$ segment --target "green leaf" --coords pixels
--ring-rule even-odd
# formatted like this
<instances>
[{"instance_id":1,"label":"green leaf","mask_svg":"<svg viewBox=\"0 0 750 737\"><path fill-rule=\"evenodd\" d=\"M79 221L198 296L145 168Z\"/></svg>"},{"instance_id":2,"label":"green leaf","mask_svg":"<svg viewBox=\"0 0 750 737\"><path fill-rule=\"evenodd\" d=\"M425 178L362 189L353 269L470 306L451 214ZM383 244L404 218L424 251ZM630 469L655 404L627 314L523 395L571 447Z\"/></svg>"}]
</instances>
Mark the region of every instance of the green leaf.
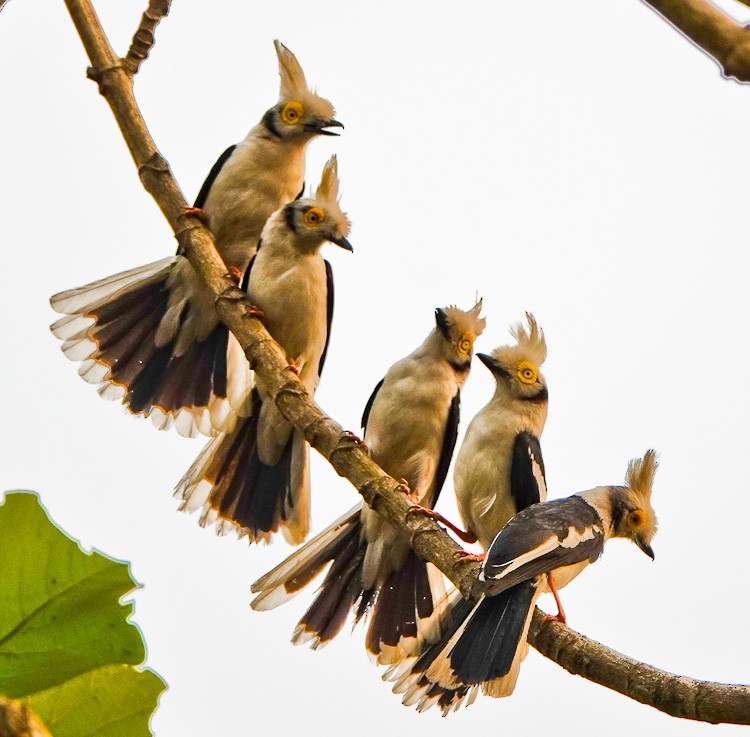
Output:
<instances>
[{"instance_id":1,"label":"green leaf","mask_svg":"<svg viewBox=\"0 0 750 737\"><path fill-rule=\"evenodd\" d=\"M131 666L115 665L91 671L53 688L23 700L38 717L53 737L139 737L150 734L149 719L157 704L159 695L166 688L161 679L150 670L138 671Z\"/></svg>"},{"instance_id":2,"label":"green leaf","mask_svg":"<svg viewBox=\"0 0 750 737\"><path fill-rule=\"evenodd\" d=\"M137 586L126 563L115 561L96 552L86 553L72 540L52 524L35 493L8 493L0 509L0 542L3 554L0 558L0 694L16 698L49 689L77 676L110 664L139 664L145 659L145 650L140 631L126 619L132 612L132 604L122 605L118 600Z\"/></svg>"}]
</instances>

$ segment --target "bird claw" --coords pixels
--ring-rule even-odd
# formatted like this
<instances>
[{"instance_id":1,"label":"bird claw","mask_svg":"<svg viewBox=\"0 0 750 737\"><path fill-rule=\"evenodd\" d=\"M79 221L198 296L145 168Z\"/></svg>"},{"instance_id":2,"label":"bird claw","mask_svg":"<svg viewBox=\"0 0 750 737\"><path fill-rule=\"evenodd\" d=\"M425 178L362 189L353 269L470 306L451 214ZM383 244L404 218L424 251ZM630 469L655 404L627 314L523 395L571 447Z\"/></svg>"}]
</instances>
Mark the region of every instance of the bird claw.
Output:
<instances>
[{"instance_id":1,"label":"bird claw","mask_svg":"<svg viewBox=\"0 0 750 737\"><path fill-rule=\"evenodd\" d=\"M297 376L299 376L300 368L294 360L288 357L288 362L287 369L293 373Z\"/></svg>"},{"instance_id":2,"label":"bird claw","mask_svg":"<svg viewBox=\"0 0 750 737\"><path fill-rule=\"evenodd\" d=\"M235 266L229 266L227 276L231 279L238 285L242 283L243 273Z\"/></svg>"},{"instance_id":3,"label":"bird claw","mask_svg":"<svg viewBox=\"0 0 750 737\"><path fill-rule=\"evenodd\" d=\"M363 448L369 455L369 450L365 442L358 436L351 431L345 430L343 433L343 435L346 439Z\"/></svg>"},{"instance_id":4,"label":"bird claw","mask_svg":"<svg viewBox=\"0 0 750 737\"><path fill-rule=\"evenodd\" d=\"M558 612L558 615L544 614L543 613L543 617L542 621L546 622L547 621L555 621L560 623L563 625L567 626L567 621L566 616L562 613Z\"/></svg>"},{"instance_id":5,"label":"bird claw","mask_svg":"<svg viewBox=\"0 0 750 737\"><path fill-rule=\"evenodd\" d=\"M250 305L252 306L247 307L245 311L247 317L253 317L260 320L264 319L264 312L257 307Z\"/></svg>"},{"instance_id":6,"label":"bird claw","mask_svg":"<svg viewBox=\"0 0 750 737\"><path fill-rule=\"evenodd\" d=\"M466 551L456 551L454 554L457 563L472 562L484 562L487 553L469 553Z\"/></svg>"},{"instance_id":7,"label":"bird claw","mask_svg":"<svg viewBox=\"0 0 750 737\"><path fill-rule=\"evenodd\" d=\"M202 208L196 207L187 206L183 206L182 209L183 215L190 216L194 216L198 218L202 221L205 221L205 214Z\"/></svg>"}]
</instances>

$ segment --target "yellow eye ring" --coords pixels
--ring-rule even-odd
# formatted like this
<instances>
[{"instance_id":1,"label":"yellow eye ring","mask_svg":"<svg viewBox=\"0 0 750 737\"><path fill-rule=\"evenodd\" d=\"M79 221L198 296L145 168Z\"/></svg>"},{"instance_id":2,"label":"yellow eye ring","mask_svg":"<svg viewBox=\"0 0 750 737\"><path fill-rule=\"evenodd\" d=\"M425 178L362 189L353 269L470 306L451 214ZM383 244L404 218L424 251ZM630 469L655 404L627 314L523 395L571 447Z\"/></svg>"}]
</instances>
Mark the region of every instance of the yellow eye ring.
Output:
<instances>
[{"instance_id":1,"label":"yellow eye ring","mask_svg":"<svg viewBox=\"0 0 750 737\"><path fill-rule=\"evenodd\" d=\"M317 226L325 217L324 211L316 207L312 207L304 213L304 220L305 224L312 228Z\"/></svg>"},{"instance_id":2,"label":"yellow eye ring","mask_svg":"<svg viewBox=\"0 0 750 737\"><path fill-rule=\"evenodd\" d=\"M517 378L523 383L530 385L536 383L538 376L537 372L533 365L527 361L521 361L517 367Z\"/></svg>"},{"instance_id":3,"label":"yellow eye ring","mask_svg":"<svg viewBox=\"0 0 750 737\"><path fill-rule=\"evenodd\" d=\"M301 103L294 101L289 101L284 107L281 113L281 117L284 123L291 125L295 125L299 123L304 113L304 108Z\"/></svg>"},{"instance_id":4,"label":"yellow eye ring","mask_svg":"<svg viewBox=\"0 0 750 737\"><path fill-rule=\"evenodd\" d=\"M472 346L472 342L468 339L462 339L458 344L458 348L459 352L467 356L471 350Z\"/></svg>"},{"instance_id":5,"label":"yellow eye ring","mask_svg":"<svg viewBox=\"0 0 750 737\"><path fill-rule=\"evenodd\" d=\"M630 512L627 519L628 523L632 528L637 529L641 527L645 524L646 520L646 516L643 510L638 509Z\"/></svg>"}]
</instances>

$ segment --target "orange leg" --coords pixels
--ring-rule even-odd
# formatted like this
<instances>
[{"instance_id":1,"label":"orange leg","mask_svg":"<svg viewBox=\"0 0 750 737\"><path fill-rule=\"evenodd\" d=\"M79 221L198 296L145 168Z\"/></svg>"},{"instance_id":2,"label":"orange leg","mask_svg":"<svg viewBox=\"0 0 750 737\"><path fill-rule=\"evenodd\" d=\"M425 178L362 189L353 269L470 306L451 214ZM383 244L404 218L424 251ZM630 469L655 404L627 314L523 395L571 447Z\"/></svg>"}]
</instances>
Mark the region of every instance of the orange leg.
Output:
<instances>
[{"instance_id":1,"label":"orange leg","mask_svg":"<svg viewBox=\"0 0 750 737\"><path fill-rule=\"evenodd\" d=\"M407 515L412 513L424 515L442 523L451 530L463 541L469 543L473 543L477 541L477 537L472 532L462 530L451 522L441 514L431 509L415 504L408 510Z\"/></svg>"},{"instance_id":2,"label":"orange leg","mask_svg":"<svg viewBox=\"0 0 750 737\"><path fill-rule=\"evenodd\" d=\"M547 576L548 583L550 590L554 597L558 610L558 615L545 615L543 620L554 620L558 621L564 625L567 625L567 619L556 587L553 580L552 575L548 573Z\"/></svg>"}]
</instances>

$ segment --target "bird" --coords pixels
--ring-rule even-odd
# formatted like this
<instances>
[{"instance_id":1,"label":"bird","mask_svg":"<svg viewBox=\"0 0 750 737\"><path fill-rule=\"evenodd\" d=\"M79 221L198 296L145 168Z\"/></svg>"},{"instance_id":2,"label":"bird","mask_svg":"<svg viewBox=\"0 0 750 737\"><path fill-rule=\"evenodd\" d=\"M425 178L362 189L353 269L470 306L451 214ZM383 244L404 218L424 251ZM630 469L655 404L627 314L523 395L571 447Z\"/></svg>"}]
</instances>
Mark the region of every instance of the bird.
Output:
<instances>
[{"instance_id":1,"label":"bird","mask_svg":"<svg viewBox=\"0 0 750 737\"><path fill-rule=\"evenodd\" d=\"M54 310L65 315L51 326L52 333L63 342L62 349L67 358L80 363L78 373L84 380L97 386L100 397L121 401L132 414L149 417L156 428L165 430L173 426L183 436L211 435L231 427L236 418L236 409L246 393L249 379L248 364L237 341L218 320L213 297L185 256L178 251L177 255L110 276L84 286L56 294L49 299ZM234 280L240 283L256 250L265 222L277 209L299 196L304 186L305 155L308 144L318 135L339 135L331 129L342 127L330 102L309 89L302 68L293 53L276 39L280 79L280 98L243 140L227 149L215 163L187 214L198 215L213 234L218 251Z\"/></svg>"},{"instance_id":2,"label":"bird","mask_svg":"<svg viewBox=\"0 0 750 737\"><path fill-rule=\"evenodd\" d=\"M656 516L651 503L652 487L658 463L656 452L650 448L643 456L630 461L623 486L601 486L560 499L530 505L511 518L492 541L485 557L474 592L480 599L476 602L454 596L454 606L445 610L439 639L417 650L400 664L390 669L384 677L395 682L394 692L402 694L404 705L416 705L419 712L438 704L444 715L464 704L472 704L480 689L487 695L500 698L512 693L526 647L526 638L538 591L548 588L550 576L559 590L601 556L606 542L615 537L628 538L653 560L654 554L651 544L657 528ZM483 605L492 599L499 603L489 610ZM560 609L555 619L565 620Z\"/></svg>"},{"instance_id":3,"label":"bird","mask_svg":"<svg viewBox=\"0 0 750 737\"><path fill-rule=\"evenodd\" d=\"M213 524L221 535L233 529L251 542L268 541L279 528L290 543L297 545L305 539L309 525L309 485L308 446L301 432L283 417L261 380L257 380L249 391L234 429L217 434L207 445L177 486L175 494L182 499L181 510L190 512L201 508L201 525ZM339 204L338 162L335 155L326 163L315 196L296 199L273 213L262 232L262 244L249 268L247 292L257 314L286 354L290 369L295 372L310 395L316 391L325 360L333 315L333 277L330 265L319 252L326 241L352 252L353 248L347 238L351 224Z\"/></svg>"},{"instance_id":4,"label":"bird","mask_svg":"<svg viewBox=\"0 0 750 737\"><path fill-rule=\"evenodd\" d=\"M361 502L251 586L256 595L250 606L259 611L273 609L296 594L331 563L319 592L293 632L292 642L316 649L328 644L341 630L351 610L357 623L367 614L366 650L376 663L387 664L401 659L435 612L434 603L444 598L443 580L436 568L420 559L387 521ZM460 414L460 394L470 370L474 343L485 327L480 300L467 312L453 305L435 310L435 326L417 349L391 366L366 403L362 419L365 446L373 459L390 475L401 480L401 488L415 505L431 507L437 500L446 478L457 437Z\"/></svg>"}]
</instances>

